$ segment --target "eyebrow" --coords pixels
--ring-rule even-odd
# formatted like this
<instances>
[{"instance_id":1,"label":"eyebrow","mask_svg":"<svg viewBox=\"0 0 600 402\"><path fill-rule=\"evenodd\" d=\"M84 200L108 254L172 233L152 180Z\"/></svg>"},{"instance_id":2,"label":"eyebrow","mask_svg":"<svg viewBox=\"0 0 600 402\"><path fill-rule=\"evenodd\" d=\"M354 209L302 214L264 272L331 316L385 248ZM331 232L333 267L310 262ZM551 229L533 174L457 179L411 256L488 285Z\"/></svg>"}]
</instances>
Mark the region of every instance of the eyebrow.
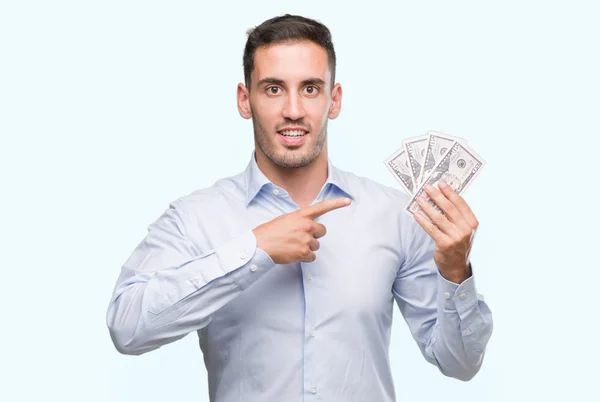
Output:
<instances>
[{"instance_id":1,"label":"eyebrow","mask_svg":"<svg viewBox=\"0 0 600 402\"><path fill-rule=\"evenodd\" d=\"M257 86L261 86L265 84L272 84L284 86L284 81L280 79L268 77L258 81ZM325 83L322 79L316 78L310 78L302 81L302 85L319 85L323 86Z\"/></svg>"}]
</instances>

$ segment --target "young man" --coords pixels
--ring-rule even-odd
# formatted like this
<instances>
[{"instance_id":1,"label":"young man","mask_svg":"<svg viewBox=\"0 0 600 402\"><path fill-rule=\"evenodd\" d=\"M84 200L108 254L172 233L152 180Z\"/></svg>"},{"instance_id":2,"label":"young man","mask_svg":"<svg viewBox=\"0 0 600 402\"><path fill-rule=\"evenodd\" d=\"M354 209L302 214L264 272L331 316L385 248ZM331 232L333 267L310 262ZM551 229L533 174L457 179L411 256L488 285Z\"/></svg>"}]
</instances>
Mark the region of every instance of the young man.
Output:
<instances>
[{"instance_id":1,"label":"young man","mask_svg":"<svg viewBox=\"0 0 600 402\"><path fill-rule=\"evenodd\" d=\"M409 199L404 193L335 168L327 156L327 122L340 114L343 88L335 82L335 55L329 30L317 21L288 15L268 20L250 32L244 52L245 84L238 85L237 102L241 117L253 120L255 147L246 171L174 201L163 215L150 226L147 235L124 264L108 310L107 321L114 344L122 354L143 354L197 331L208 372L210 400L231 402L300 401L395 401L395 394L388 356L394 299L425 358L446 375L467 381L479 371L492 327L491 312L477 294L468 257L477 221L465 201L448 187L427 191L448 218L423 204L423 209L437 225L417 214L416 221L402 210Z\"/></svg>"}]
</instances>

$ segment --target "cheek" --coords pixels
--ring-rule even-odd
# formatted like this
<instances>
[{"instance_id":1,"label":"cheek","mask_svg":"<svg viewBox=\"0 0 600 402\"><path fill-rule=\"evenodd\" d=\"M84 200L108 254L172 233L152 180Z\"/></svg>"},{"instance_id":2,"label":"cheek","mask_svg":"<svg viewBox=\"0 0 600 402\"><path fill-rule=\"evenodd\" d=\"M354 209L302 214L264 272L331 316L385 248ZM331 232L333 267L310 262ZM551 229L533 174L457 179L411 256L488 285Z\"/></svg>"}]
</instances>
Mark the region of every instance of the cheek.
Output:
<instances>
[{"instance_id":1,"label":"cheek","mask_svg":"<svg viewBox=\"0 0 600 402\"><path fill-rule=\"evenodd\" d=\"M266 129L272 130L278 123L281 119L280 118L279 106L275 102L269 101L259 101L251 105L252 109L253 117Z\"/></svg>"},{"instance_id":2,"label":"cheek","mask_svg":"<svg viewBox=\"0 0 600 402\"><path fill-rule=\"evenodd\" d=\"M328 119L329 111L329 105L326 100L322 101L309 102L305 108L308 116L314 121L318 121L321 126Z\"/></svg>"}]
</instances>

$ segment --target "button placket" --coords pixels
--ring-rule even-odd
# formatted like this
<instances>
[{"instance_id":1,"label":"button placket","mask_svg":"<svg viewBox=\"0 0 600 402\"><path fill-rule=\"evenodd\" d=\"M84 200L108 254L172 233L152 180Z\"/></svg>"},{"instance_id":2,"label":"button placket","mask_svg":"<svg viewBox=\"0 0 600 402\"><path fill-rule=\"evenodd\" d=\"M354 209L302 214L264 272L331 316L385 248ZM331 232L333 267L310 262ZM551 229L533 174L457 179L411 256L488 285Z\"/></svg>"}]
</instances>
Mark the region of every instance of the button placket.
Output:
<instances>
[{"instance_id":1,"label":"button placket","mask_svg":"<svg viewBox=\"0 0 600 402\"><path fill-rule=\"evenodd\" d=\"M301 263L302 274L304 278L305 316L304 325L305 330L304 362L304 380L305 392L310 395L314 395L318 393L315 363L318 367L318 340L316 337L316 330L319 313L319 306L314 304L315 299L318 289L312 284L316 278L311 271L319 268L313 263Z\"/></svg>"}]
</instances>

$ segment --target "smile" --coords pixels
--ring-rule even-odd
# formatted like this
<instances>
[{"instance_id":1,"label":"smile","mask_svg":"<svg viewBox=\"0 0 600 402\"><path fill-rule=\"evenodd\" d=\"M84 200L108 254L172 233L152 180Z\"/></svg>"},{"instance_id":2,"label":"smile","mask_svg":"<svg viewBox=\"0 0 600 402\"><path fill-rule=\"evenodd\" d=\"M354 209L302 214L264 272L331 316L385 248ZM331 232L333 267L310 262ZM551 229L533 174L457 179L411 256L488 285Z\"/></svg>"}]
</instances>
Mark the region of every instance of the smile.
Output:
<instances>
[{"instance_id":1,"label":"smile","mask_svg":"<svg viewBox=\"0 0 600 402\"><path fill-rule=\"evenodd\" d=\"M279 131L278 133L286 137L294 138L303 136L307 134L307 132L302 130L282 130L284 131Z\"/></svg>"}]
</instances>

